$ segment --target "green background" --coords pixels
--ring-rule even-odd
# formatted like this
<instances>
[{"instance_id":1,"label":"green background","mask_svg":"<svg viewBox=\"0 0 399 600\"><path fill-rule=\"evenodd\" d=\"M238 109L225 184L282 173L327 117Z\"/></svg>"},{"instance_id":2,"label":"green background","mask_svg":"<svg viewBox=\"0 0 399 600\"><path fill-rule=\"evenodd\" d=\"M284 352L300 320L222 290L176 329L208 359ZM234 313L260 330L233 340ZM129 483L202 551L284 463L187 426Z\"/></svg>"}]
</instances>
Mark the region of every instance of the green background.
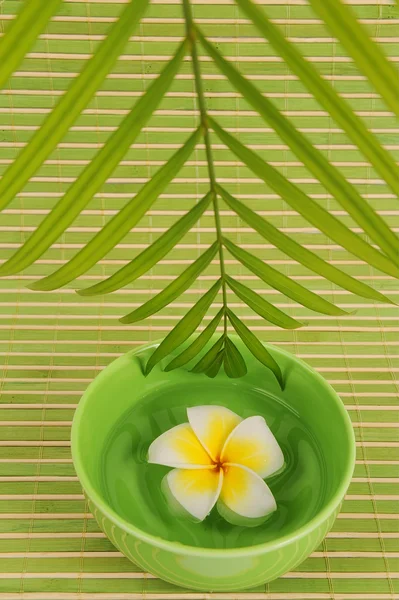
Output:
<instances>
[{"instance_id":1,"label":"green background","mask_svg":"<svg viewBox=\"0 0 399 600\"><path fill-rule=\"evenodd\" d=\"M193 600L213 597L180 589L141 573L115 550L92 519L72 467L70 453L70 426L76 403L89 382L109 362L132 347L162 337L218 275L218 264L212 264L191 290L150 320L129 327L116 320L162 288L215 239L213 218L210 211L159 265L133 285L107 296L82 300L73 292L110 274L150 243L208 190L204 150L201 146L135 230L89 273L56 293L27 291L25 284L52 271L74 254L140 187L188 136L198 120L190 61L185 63L167 97L110 179L64 235L35 265L20 276L0 279L0 600L17 598L58 599ZM398 502L399 498L398 371L399 310L391 305L380 305L340 290L272 248L222 205L222 228L229 237L305 285L355 313L339 318L314 314L269 288L228 256L228 271L309 326L297 331L284 331L267 324L230 294L231 306L259 336L305 359L330 382L344 400L356 429L357 461L354 479L333 530L314 554L291 574L246 594L214 594L214 598L258 600L385 600L399 598ZM108 79L49 160L0 216L0 260L6 260L40 222L173 53L184 31L180 3L173 0L155 0ZM193 12L207 35L275 102L344 173L395 230L399 228L398 202L364 159L232 3L196 0ZM121 2L96 0L82 2L65 1L62 7L0 95L0 176L31 136L95 48L123 6ZM267 12L363 118L399 161L399 125L350 60L303 0L268 0ZM226 188L295 239L348 272L399 301L398 282L360 262L313 228L238 162L230 152L213 139L217 176ZM233 90L209 61L201 63L211 114L351 227L352 221L279 139ZM388 0L347 0L396 65L399 59L399 9ZM22 1L0 0L0 32L5 31Z\"/></svg>"}]
</instances>

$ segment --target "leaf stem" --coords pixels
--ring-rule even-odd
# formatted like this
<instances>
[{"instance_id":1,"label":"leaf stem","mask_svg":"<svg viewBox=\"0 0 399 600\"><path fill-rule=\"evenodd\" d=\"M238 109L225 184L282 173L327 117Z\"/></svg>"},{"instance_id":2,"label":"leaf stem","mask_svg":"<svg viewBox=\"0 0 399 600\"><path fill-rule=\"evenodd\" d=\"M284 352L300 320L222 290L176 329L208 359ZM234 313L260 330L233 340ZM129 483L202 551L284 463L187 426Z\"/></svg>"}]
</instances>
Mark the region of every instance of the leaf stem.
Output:
<instances>
[{"instance_id":1,"label":"leaf stem","mask_svg":"<svg viewBox=\"0 0 399 600\"><path fill-rule=\"evenodd\" d=\"M224 336L227 336L227 295L226 278L223 249L223 239L217 193L216 188L217 183L212 153L212 149L209 130L209 124L204 94L203 90L201 73L196 44L196 31L192 15L190 0L183 0L183 7L187 37L190 43L190 47L194 73L195 85L197 93L201 124L203 131L208 169L209 180L212 193L212 199L214 214L221 276L222 280L223 314L224 312Z\"/></svg>"}]
</instances>

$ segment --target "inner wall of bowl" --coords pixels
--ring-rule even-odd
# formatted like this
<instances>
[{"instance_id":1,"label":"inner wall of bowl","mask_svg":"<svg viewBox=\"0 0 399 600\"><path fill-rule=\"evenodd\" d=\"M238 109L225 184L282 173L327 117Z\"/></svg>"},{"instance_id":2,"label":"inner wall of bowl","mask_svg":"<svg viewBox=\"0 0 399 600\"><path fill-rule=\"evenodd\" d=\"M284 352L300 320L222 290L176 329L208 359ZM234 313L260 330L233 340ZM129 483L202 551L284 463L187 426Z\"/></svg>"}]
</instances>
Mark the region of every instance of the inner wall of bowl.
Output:
<instances>
[{"instance_id":1,"label":"inner wall of bowl","mask_svg":"<svg viewBox=\"0 0 399 600\"><path fill-rule=\"evenodd\" d=\"M91 483L112 510L126 520L149 534L185 544L213 548L231 548L248 546L270 541L294 532L311 520L334 495L346 470L351 450L345 421L334 394L329 386L309 369L287 354L276 351L275 355L286 376L286 388L282 393L271 372L253 360L242 346L237 342L248 363L249 373L244 379L230 380L223 374L212 380L203 375L194 375L183 369L167 374L157 367L147 379L142 376L142 366L151 351L125 355L113 363L90 387L80 416L78 442L80 457ZM175 518L161 493L161 480L168 471L166 467L148 465L145 460L149 444L160 434L177 424L187 421L186 407L203 404L225 405L242 416L263 415L285 454L286 466L283 472L267 481L277 501L278 509L264 524L253 529L230 525L219 516L216 510L201 524Z\"/></svg>"}]
</instances>

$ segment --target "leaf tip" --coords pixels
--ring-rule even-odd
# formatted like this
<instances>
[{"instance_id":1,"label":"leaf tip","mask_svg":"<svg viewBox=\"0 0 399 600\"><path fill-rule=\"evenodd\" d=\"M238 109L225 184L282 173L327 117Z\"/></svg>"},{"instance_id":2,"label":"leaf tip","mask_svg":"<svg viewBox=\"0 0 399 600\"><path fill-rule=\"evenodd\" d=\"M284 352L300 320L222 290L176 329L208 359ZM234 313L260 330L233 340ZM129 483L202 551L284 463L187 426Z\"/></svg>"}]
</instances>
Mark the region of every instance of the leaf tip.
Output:
<instances>
[{"instance_id":1,"label":"leaf tip","mask_svg":"<svg viewBox=\"0 0 399 600\"><path fill-rule=\"evenodd\" d=\"M77 294L83 297L92 296L97 294L98 293L94 291L95 286L92 287L84 288L77 290L76 289Z\"/></svg>"},{"instance_id":2,"label":"leaf tip","mask_svg":"<svg viewBox=\"0 0 399 600\"><path fill-rule=\"evenodd\" d=\"M151 365L150 360L149 360L145 366L144 371L144 376L147 377L151 372L153 368L153 365Z\"/></svg>"},{"instance_id":3,"label":"leaf tip","mask_svg":"<svg viewBox=\"0 0 399 600\"><path fill-rule=\"evenodd\" d=\"M130 315L126 315L118 319L122 324L128 324L134 322L129 316Z\"/></svg>"},{"instance_id":4,"label":"leaf tip","mask_svg":"<svg viewBox=\"0 0 399 600\"><path fill-rule=\"evenodd\" d=\"M36 280L38 281L35 281L26 286L27 289L30 289L34 291L47 291L41 284L41 280Z\"/></svg>"},{"instance_id":5,"label":"leaf tip","mask_svg":"<svg viewBox=\"0 0 399 600\"><path fill-rule=\"evenodd\" d=\"M164 367L163 371L165 372L169 372L176 369L180 365L175 365L176 358L174 358Z\"/></svg>"},{"instance_id":6,"label":"leaf tip","mask_svg":"<svg viewBox=\"0 0 399 600\"><path fill-rule=\"evenodd\" d=\"M399 306L399 303L396 302L392 299L386 296L385 295L386 300L391 304L395 306Z\"/></svg>"}]
</instances>

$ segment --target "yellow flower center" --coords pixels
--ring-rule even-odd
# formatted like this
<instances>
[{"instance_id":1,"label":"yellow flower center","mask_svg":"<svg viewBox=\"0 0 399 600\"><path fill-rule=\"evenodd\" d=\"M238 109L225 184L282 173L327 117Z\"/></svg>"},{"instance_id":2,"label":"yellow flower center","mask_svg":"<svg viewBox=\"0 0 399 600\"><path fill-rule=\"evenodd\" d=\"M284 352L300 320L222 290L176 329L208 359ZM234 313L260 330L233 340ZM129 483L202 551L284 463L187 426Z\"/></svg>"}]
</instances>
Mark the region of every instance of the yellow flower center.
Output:
<instances>
[{"instance_id":1,"label":"yellow flower center","mask_svg":"<svg viewBox=\"0 0 399 600\"><path fill-rule=\"evenodd\" d=\"M217 458L215 460L211 459L213 464L212 467L214 469L218 472L221 470L223 470L225 472L228 465L228 463L224 461L219 457L215 457Z\"/></svg>"}]
</instances>

